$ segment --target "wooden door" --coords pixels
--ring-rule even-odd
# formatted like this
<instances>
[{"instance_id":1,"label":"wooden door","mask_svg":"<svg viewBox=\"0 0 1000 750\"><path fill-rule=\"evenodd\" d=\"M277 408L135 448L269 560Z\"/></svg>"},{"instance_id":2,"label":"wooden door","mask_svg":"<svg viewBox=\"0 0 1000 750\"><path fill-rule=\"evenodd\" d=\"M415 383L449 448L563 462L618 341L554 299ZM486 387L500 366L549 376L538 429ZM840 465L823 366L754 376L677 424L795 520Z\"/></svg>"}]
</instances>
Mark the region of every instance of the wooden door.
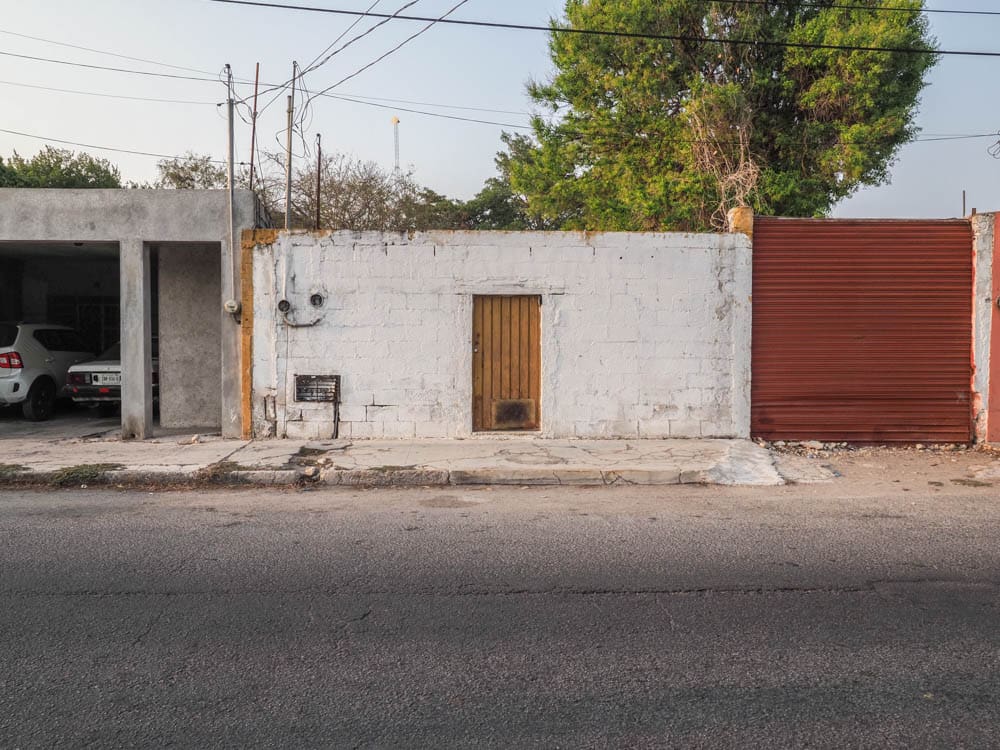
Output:
<instances>
[{"instance_id":1,"label":"wooden door","mask_svg":"<svg viewBox=\"0 0 1000 750\"><path fill-rule=\"evenodd\" d=\"M540 428L541 332L540 316L541 296L476 296L474 300L473 343L473 427L474 431L536 430Z\"/></svg>"}]
</instances>

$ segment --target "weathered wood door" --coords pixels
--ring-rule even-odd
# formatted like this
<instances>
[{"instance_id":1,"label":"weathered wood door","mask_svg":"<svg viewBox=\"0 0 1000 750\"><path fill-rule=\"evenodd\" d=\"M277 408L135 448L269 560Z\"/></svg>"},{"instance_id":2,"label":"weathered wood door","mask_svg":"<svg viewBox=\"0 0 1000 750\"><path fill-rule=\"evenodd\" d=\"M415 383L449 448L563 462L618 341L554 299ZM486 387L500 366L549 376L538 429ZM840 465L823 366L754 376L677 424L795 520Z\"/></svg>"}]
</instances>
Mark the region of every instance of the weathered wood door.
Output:
<instances>
[{"instance_id":1,"label":"weathered wood door","mask_svg":"<svg viewBox=\"0 0 1000 750\"><path fill-rule=\"evenodd\" d=\"M474 431L535 430L540 428L541 333L540 316L541 297L537 296L476 296L474 300L473 342L473 427Z\"/></svg>"}]
</instances>

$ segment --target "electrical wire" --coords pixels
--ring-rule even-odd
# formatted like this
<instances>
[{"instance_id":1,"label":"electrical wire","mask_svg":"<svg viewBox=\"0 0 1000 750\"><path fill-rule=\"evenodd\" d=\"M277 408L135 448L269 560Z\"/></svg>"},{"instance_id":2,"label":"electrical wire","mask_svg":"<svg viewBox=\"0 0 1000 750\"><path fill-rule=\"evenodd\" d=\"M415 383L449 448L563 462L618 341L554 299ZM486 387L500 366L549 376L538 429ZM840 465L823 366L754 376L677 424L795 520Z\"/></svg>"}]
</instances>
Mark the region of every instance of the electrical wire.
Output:
<instances>
[{"instance_id":1,"label":"electrical wire","mask_svg":"<svg viewBox=\"0 0 1000 750\"><path fill-rule=\"evenodd\" d=\"M347 92L336 94L336 98L350 97L355 100L365 100L377 102L386 102L438 108L499 114L522 115L531 115L531 112L523 110L512 110L496 109L478 106L471 106L429 102L382 97L376 97Z\"/></svg>"},{"instance_id":2,"label":"electrical wire","mask_svg":"<svg viewBox=\"0 0 1000 750\"><path fill-rule=\"evenodd\" d=\"M460 116L395 106L362 100L343 95L326 93L321 95L329 98L361 105L394 111L418 114L438 118L473 123L482 124L514 129L527 130L531 129L530 125L508 123Z\"/></svg>"},{"instance_id":3,"label":"electrical wire","mask_svg":"<svg viewBox=\"0 0 1000 750\"><path fill-rule=\"evenodd\" d=\"M362 21L364 17L357 17L355 20L306 66L306 70L312 70L317 61L321 58L328 52ZM375 0L366 10L366 12L373 11L377 5L382 1L380 0Z\"/></svg>"},{"instance_id":4,"label":"electrical wire","mask_svg":"<svg viewBox=\"0 0 1000 750\"><path fill-rule=\"evenodd\" d=\"M346 76L309 99L309 103L318 95L326 94L335 88L352 79L384 60L412 41L428 31L434 26L444 20L449 16L468 2L470 0L460 0L440 17L426 24L423 28L406 38L382 55Z\"/></svg>"},{"instance_id":5,"label":"electrical wire","mask_svg":"<svg viewBox=\"0 0 1000 750\"><path fill-rule=\"evenodd\" d=\"M325 8L248 0L206 0L210 2L255 7L354 16L361 16L420 22L432 22L473 27L619 38L702 43L721 43L741 46L890 53L1000 58L1000 52L968 50L937 50L929 48L850 45L699 36L675 34L657 34L554 26L549 26L460 19L437 19L429 17L396 15L392 17L382 13Z\"/></svg>"},{"instance_id":6,"label":"electrical wire","mask_svg":"<svg viewBox=\"0 0 1000 750\"><path fill-rule=\"evenodd\" d=\"M4 85L70 94L146 102L192 105L219 106L217 102L171 99L122 95L98 92L76 90L0 80L0 85Z\"/></svg>"},{"instance_id":7,"label":"electrical wire","mask_svg":"<svg viewBox=\"0 0 1000 750\"><path fill-rule=\"evenodd\" d=\"M139 75L151 77L209 82L214 83L219 82L217 78L209 78L143 71L62 60L21 54L0 50L0 55L14 58L30 60L83 68Z\"/></svg>"},{"instance_id":8,"label":"electrical wire","mask_svg":"<svg viewBox=\"0 0 1000 750\"><path fill-rule=\"evenodd\" d=\"M75 146L100 151L104 151L172 160L182 160L187 157L153 152L97 145L37 135L8 129L0 128L0 133L35 139L58 144ZM223 160L210 159L210 163L221 164L228 164ZM244 162L237 163L243 167Z\"/></svg>"},{"instance_id":9,"label":"electrical wire","mask_svg":"<svg viewBox=\"0 0 1000 750\"><path fill-rule=\"evenodd\" d=\"M177 65L160 61L130 56L122 54L44 38L6 30L0 28L0 34L17 37L89 52L137 62L147 63L184 71L212 75L209 71Z\"/></svg>"},{"instance_id":10,"label":"electrical wire","mask_svg":"<svg viewBox=\"0 0 1000 750\"><path fill-rule=\"evenodd\" d=\"M347 41L344 45L332 52L316 65L316 61L362 20L365 16L358 16L357 20L316 58L304 70L308 72L324 65L331 59L342 52L353 44L387 23L408 8L418 3L421 0L411 0L385 19ZM264 95L276 91L279 92L259 109L258 115L269 108L292 84L295 79L289 79L280 84L265 84L265 89L259 93ZM372 4L366 13L371 11L378 2Z\"/></svg>"},{"instance_id":11,"label":"electrical wire","mask_svg":"<svg viewBox=\"0 0 1000 750\"><path fill-rule=\"evenodd\" d=\"M342 52L353 44L387 23L388 19L375 24L362 33L355 36L339 48L326 55L344 36L361 21L363 17L358 17L355 22L336 39L301 72L300 79L304 79L305 75L323 66L336 55ZM298 130L306 155L311 157L305 135L306 127L305 120L308 113L311 124L312 118L312 102L314 98L303 83L302 87L304 102L303 106L299 108ZM417 4L420 0L412 0L399 8L393 15L396 15ZM371 10L378 4L379 0L376 0L367 10ZM321 61L316 63L322 57Z\"/></svg>"},{"instance_id":12,"label":"electrical wire","mask_svg":"<svg viewBox=\"0 0 1000 750\"><path fill-rule=\"evenodd\" d=\"M354 37L335 51L331 53L317 63L317 60L331 48L334 44L345 36L347 32L344 33L307 67L307 71L315 70L323 66L336 55L340 53L356 42L372 33L376 30L395 18L398 18L403 11L417 4L421 0L412 0L401 7L387 18L372 26L362 33ZM365 16L359 16L356 22L349 27L348 31L359 23ZM366 12L370 12L378 4L377 2L372 4Z\"/></svg>"}]
</instances>

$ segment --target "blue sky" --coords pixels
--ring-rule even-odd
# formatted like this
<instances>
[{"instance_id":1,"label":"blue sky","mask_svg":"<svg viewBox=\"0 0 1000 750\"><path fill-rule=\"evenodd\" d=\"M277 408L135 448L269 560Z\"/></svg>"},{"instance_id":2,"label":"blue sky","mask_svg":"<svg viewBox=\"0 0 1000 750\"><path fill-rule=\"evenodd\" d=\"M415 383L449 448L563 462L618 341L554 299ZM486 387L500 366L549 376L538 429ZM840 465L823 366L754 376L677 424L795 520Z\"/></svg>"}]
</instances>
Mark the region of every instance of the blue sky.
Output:
<instances>
[{"instance_id":1,"label":"blue sky","mask_svg":"<svg viewBox=\"0 0 1000 750\"><path fill-rule=\"evenodd\" d=\"M436 118L403 111L410 108L512 124L525 124L529 107L524 82L550 74L546 34L440 25L336 90L343 95L370 97L384 108L326 99L314 100L308 125L309 141L321 132L325 150L335 149L391 168L393 159L392 115L401 118L402 160L420 182L451 196L470 197L492 173L502 127ZM230 6L198 0L48 0L7 4L0 25L0 51L84 63L211 78L228 62L239 79L252 79L256 61L261 63L261 81L278 84L289 78L292 60L308 63L353 22L349 17ZM224 155L227 127L217 104L226 97L221 83L148 77L39 62L0 55L0 128L57 139L166 154L190 151ZM903 149L888 186L865 189L838 207L837 216L955 216L961 213L961 190L968 190L969 208L1000 209L1000 162L988 154L989 138L963 141L913 143ZM1000 100L989 83L1000 70L1000 58L944 58L930 75L918 118L924 136L989 133L1000 131ZM421 26L410 22L389 22L306 77L311 90L323 89L378 57ZM942 48L1000 50L1000 18L931 14L932 29ZM539 24L562 11L562 0L469 0L453 17ZM264 149L277 149L283 140L285 99L283 94L261 116L258 141ZM119 164L125 179L146 180L154 177L156 158L92 151ZM14 35L28 35L204 71L193 72L121 59ZM35 153L46 141L0 133L0 155ZM197 103L149 102L60 93L9 84L22 84ZM1000 11L1000 3L983 0L938 0L930 7ZM407 12L429 16L441 15L457 0L421 0ZM368 8L373 0L313 0L302 4L357 10ZM249 159L250 128L238 122L238 159ZM496 110L492 112L404 103L400 100ZM375 9L392 12L405 0L382 0ZM362 21L346 39L373 23Z\"/></svg>"}]
</instances>

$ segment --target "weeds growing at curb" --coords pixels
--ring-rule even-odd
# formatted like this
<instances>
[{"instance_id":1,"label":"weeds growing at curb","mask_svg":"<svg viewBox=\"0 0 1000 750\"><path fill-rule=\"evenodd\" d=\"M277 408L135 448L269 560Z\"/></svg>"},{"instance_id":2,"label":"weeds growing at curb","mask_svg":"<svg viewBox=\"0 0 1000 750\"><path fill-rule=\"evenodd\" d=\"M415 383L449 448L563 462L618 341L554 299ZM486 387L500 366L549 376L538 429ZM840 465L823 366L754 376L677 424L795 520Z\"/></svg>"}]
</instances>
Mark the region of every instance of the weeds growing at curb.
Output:
<instances>
[{"instance_id":1,"label":"weeds growing at curb","mask_svg":"<svg viewBox=\"0 0 1000 750\"><path fill-rule=\"evenodd\" d=\"M233 473L242 469L238 463L230 461L222 461L215 464L213 464L198 472L197 479L201 482L209 484L225 484L231 482Z\"/></svg>"},{"instance_id":2,"label":"weeds growing at curb","mask_svg":"<svg viewBox=\"0 0 1000 750\"><path fill-rule=\"evenodd\" d=\"M19 475L30 470L27 467L15 464L0 464L0 481L9 481L18 478Z\"/></svg>"},{"instance_id":3,"label":"weeds growing at curb","mask_svg":"<svg viewBox=\"0 0 1000 750\"><path fill-rule=\"evenodd\" d=\"M66 487L89 484L96 484L105 481L107 472L120 470L126 468L121 464L104 463L102 464L84 464L64 468L51 473L48 478L50 484L59 487Z\"/></svg>"}]
</instances>

